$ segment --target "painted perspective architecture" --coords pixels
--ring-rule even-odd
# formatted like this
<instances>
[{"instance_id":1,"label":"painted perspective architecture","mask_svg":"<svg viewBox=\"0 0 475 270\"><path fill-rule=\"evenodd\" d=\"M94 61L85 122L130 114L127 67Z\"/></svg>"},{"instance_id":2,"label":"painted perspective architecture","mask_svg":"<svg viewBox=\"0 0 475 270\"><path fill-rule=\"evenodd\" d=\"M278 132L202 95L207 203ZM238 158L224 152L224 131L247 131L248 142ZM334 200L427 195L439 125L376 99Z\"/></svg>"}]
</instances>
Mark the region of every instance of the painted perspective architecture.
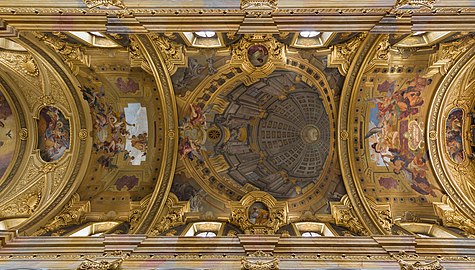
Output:
<instances>
[{"instance_id":1,"label":"painted perspective architecture","mask_svg":"<svg viewBox=\"0 0 475 270\"><path fill-rule=\"evenodd\" d=\"M156 0L80 0L14 1L0 1L0 269L407 269L475 269L475 2L471 0L361 0L333 1L249 0L170 1Z\"/></svg>"}]
</instances>

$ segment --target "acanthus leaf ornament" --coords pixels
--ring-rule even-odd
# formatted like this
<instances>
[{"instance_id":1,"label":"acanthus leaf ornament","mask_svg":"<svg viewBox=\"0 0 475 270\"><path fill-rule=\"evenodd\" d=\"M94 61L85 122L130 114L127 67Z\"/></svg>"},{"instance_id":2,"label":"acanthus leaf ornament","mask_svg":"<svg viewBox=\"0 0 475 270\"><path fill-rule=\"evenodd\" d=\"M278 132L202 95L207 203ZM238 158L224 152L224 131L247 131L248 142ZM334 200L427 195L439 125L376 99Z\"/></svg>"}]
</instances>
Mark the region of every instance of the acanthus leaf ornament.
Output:
<instances>
[{"instance_id":1,"label":"acanthus leaf ornament","mask_svg":"<svg viewBox=\"0 0 475 270\"><path fill-rule=\"evenodd\" d=\"M432 54L430 58L429 67L426 76L429 77L439 73L442 75L445 75L455 62L457 58L471 48L475 43L475 34L470 34L451 42L439 44L439 48L436 53Z\"/></svg>"},{"instance_id":2,"label":"acanthus leaf ornament","mask_svg":"<svg viewBox=\"0 0 475 270\"><path fill-rule=\"evenodd\" d=\"M364 236L366 235L370 235L369 231L364 227L362 223L357 216L353 208L349 199L348 195L346 195L341 198L340 202L331 202L331 212L334 219L336 225L346 227L355 234Z\"/></svg>"},{"instance_id":3,"label":"acanthus leaf ornament","mask_svg":"<svg viewBox=\"0 0 475 270\"><path fill-rule=\"evenodd\" d=\"M241 269L244 270L278 270L279 268L279 260L276 258L274 258L272 253L268 253L264 252L261 250L257 250L256 252L248 254L248 256L244 258L241 259Z\"/></svg>"},{"instance_id":4,"label":"acanthus leaf ornament","mask_svg":"<svg viewBox=\"0 0 475 270\"><path fill-rule=\"evenodd\" d=\"M186 66L187 62L187 58L185 55L185 50L184 46L173 41L166 37L156 34L152 34L151 38L155 45L162 54L164 58L167 69L170 75L173 75L176 71L178 67Z\"/></svg>"},{"instance_id":5,"label":"acanthus leaf ornament","mask_svg":"<svg viewBox=\"0 0 475 270\"><path fill-rule=\"evenodd\" d=\"M454 227L459 229L465 232L470 236L475 236L475 222L470 218L465 216L453 203L447 196L443 196L442 202L433 202L434 209L437 215L441 220L443 225L447 227Z\"/></svg>"},{"instance_id":6,"label":"acanthus leaf ornament","mask_svg":"<svg viewBox=\"0 0 475 270\"><path fill-rule=\"evenodd\" d=\"M329 56L329 67L337 67L339 71L342 75L346 75L347 72L350 66L351 62L355 56L359 47L366 37L368 35L365 33L360 33L345 43L341 44L334 45L331 49L331 53Z\"/></svg>"},{"instance_id":7,"label":"acanthus leaf ornament","mask_svg":"<svg viewBox=\"0 0 475 270\"><path fill-rule=\"evenodd\" d=\"M99 6L108 7L112 7L110 6L117 7L123 9L125 9L126 8L123 2L123 0L83 0L87 7L93 9L91 8L101 7Z\"/></svg>"},{"instance_id":8,"label":"acanthus leaf ornament","mask_svg":"<svg viewBox=\"0 0 475 270\"><path fill-rule=\"evenodd\" d=\"M34 236L39 236L44 235L48 233L53 232L63 227L74 224L77 224L81 222L85 214L90 211L90 201L80 201L80 198L78 194L74 194L64 210L59 214L52 219L46 224L38 230L31 235Z\"/></svg>"},{"instance_id":9,"label":"acanthus leaf ornament","mask_svg":"<svg viewBox=\"0 0 475 270\"><path fill-rule=\"evenodd\" d=\"M168 230L185 223L185 213L190 211L190 206L189 202L180 202L177 197L173 193L169 193L169 196L167 200L166 205L167 210L162 212L165 215L161 217L159 222L153 228L150 235L159 235Z\"/></svg>"}]
</instances>

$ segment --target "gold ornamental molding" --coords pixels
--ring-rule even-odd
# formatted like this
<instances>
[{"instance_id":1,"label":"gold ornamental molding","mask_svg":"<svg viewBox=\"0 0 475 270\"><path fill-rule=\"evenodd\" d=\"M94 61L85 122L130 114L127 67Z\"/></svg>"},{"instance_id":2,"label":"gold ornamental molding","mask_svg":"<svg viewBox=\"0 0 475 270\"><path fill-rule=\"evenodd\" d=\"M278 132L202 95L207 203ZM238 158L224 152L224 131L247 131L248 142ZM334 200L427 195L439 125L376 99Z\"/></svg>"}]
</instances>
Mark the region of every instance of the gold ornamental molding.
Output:
<instances>
[{"instance_id":1,"label":"gold ornamental molding","mask_svg":"<svg viewBox=\"0 0 475 270\"><path fill-rule=\"evenodd\" d=\"M178 67L186 66L187 62L187 58L185 56L185 48L184 46L173 41L161 35L157 34L151 34L150 36L156 47L159 49L163 56L168 72L170 76L174 74Z\"/></svg>"},{"instance_id":2,"label":"gold ornamental molding","mask_svg":"<svg viewBox=\"0 0 475 270\"><path fill-rule=\"evenodd\" d=\"M263 252L262 250L258 250L254 252L247 255L247 257L241 259L241 269L244 270L276 270L280 269L279 266L279 260L278 258L274 258L272 253Z\"/></svg>"},{"instance_id":3,"label":"gold ornamental molding","mask_svg":"<svg viewBox=\"0 0 475 270\"><path fill-rule=\"evenodd\" d=\"M252 34L248 35L245 35L237 44L233 46L230 64L233 67L238 67L242 69L246 76L241 79L246 86L248 86L272 73L276 68L285 65L285 45L279 42L272 37L272 35Z\"/></svg>"},{"instance_id":4,"label":"gold ornamental molding","mask_svg":"<svg viewBox=\"0 0 475 270\"><path fill-rule=\"evenodd\" d=\"M190 208L189 201L181 202L178 199L175 194L170 192L166 204L166 208L160 213L162 216L159 222L153 226L152 231L151 229L150 235L159 235L174 227L185 224L185 213L189 212Z\"/></svg>"},{"instance_id":5,"label":"gold ornamental molding","mask_svg":"<svg viewBox=\"0 0 475 270\"><path fill-rule=\"evenodd\" d=\"M335 221L335 225L342 226L349 229L349 230L357 235L363 236L370 235L370 232L364 227L362 222L357 216L353 206L352 206L350 201L348 195L344 195L340 202L330 202L331 208L331 213Z\"/></svg>"},{"instance_id":6,"label":"gold ornamental molding","mask_svg":"<svg viewBox=\"0 0 475 270\"><path fill-rule=\"evenodd\" d=\"M134 228L130 231L133 233L146 233L151 231L154 224L159 223L160 215L165 207L173 179L177 160L178 150L178 138L175 136L166 136L163 145L163 155L161 158L161 168L157 176L157 183L148 203L138 210L136 214L130 217L134 219ZM150 68L155 78L158 90L158 97L160 101L163 115L163 130L167 130L169 135L171 130L178 135L178 120L176 100L173 91L172 84L166 60L167 54L163 52L163 48L156 40L157 36L153 35L151 36L141 35L132 37L137 41L138 47L146 62L150 63Z\"/></svg>"},{"instance_id":7,"label":"gold ornamental molding","mask_svg":"<svg viewBox=\"0 0 475 270\"><path fill-rule=\"evenodd\" d=\"M341 220L347 219L352 221L354 229L362 234L389 234L388 228L391 226L390 217L391 215L383 209L379 210L374 208L374 203L368 200L362 188L357 174L356 163L353 151L353 138L358 135L352 130L350 118L352 119L356 99L353 93L357 93L357 88L369 62L378 56L379 48L386 47L380 45L384 43L384 36L366 35L364 41L358 41L359 46L355 48L356 53L349 52L347 47L345 50L347 56L354 54L356 56L348 58L345 65L349 65L341 95L339 109L337 127L337 134L345 134L342 139L337 141L337 148L339 155L339 161L342 173L343 180L348 194L348 199L350 204L346 204L352 206L351 211L347 208L338 218ZM364 37L355 37L356 40ZM341 71L346 71L340 66Z\"/></svg>"},{"instance_id":8,"label":"gold ornamental molding","mask_svg":"<svg viewBox=\"0 0 475 270\"><path fill-rule=\"evenodd\" d=\"M126 8L123 2L123 0L83 0L87 7L91 9L91 8L104 7L115 7L119 8L124 9Z\"/></svg>"},{"instance_id":9,"label":"gold ornamental molding","mask_svg":"<svg viewBox=\"0 0 475 270\"><path fill-rule=\"evenodd\" d=\"M186 96L177 98L179 115L186 115L190 104L196 104L203 103L205 110L210 107L216 112L224 111L227 105L219 96L225 95L240 83L250 84L277 69L288 70L297 73L305 83L318 90L323 97L323 103L330 120L330 132L334 132L338 106L335 103L335 98L323 72L304 59L288 54L284 45L273 39L271 35L246 35L242 40L231 48L231 59L229 63L218 68L215 74L205 77L193 91L186 92ZM225 170L227 162L219 158L210 159L207 155L203 155L204 163L200 163L186 159L180 160L189 175L195 179L210 195L221 200L236 200L250 191L248 186L244 186L231 179L222 176L219 170ZM313 200L305 199L305 194L312 194L319 186L315 185L304 194L288 200L289 205L296 205L293 209L303 209L317 200L319 196L312 196ZM248 50L253 46L265 46L268 51L268 58L254 65L248 55ZM329 171L331 166L335 163L337 155L329 156L323 168L322 178ZM209 183L210 176L219 180L215 183L224 183L225 191L220 190ZM331 147L335 147L336 138L331 137ZM232 199L226 194L234 194ZM205 168L210 174L204 173ZM230 72L234 76L229 76ZM213 88L217 90L211 92Z\"/></svg>"},{"instance_id":10,"label":"gold ornamental molding","mask_svg":"<svg viewBox=\"0 0 475 270\"><path fill-rule=\"evenodd\" d=\"M367 35L366 33L361 33L344 43L335 45L331 49L331 53L329 56L329 67L337 67L339 71L342 75L346 75L353 59L362 43L365 39Z\"/></svg>"},{"instance_id":11,"label":"gold ornamental molding","mask_svg":"<svg viewBox=\"0 0 475 270\"><path fill-rule=\"evenodd\" d=\"M244 231L245 234L275 234L279 228L287 224L288 222L288 203L284 201L278 201L272 196L265 192L259 191L252 191L247 194L238 202L234 201L228 202L227 207L231 209L231 217L229 218L229 222L237 226Z\"/></svg>"},{"instance_id":12,"label":"gold ornamental molding","mask_svg":"<svg viewBox=\"0 0 475 270\"><path fill-rule=\"evenodd\" d=\"M441 186L449 198L454 210L464 216L470 218L471 222L475 221L475 207L473 190L475 185L473 166L473 162L469 158L471 151L469 140L469 127L470 117L468 117L473 105L475 89L473 85L473 77L475 58L475 42L472 42L470 47L459 50L460 48L452 47L458 52L453 54L452 63L445 76L439 85L432 98L426 130L430 130L427 135L428 151L431 161L430 163ZM460 137L461 143L458 147L460 155L455 157L449 151L448 139L447 135L454 133L449 124L449 118L454 110L461 112L459 125L461 129ZM451 145L450 149L454 149Z\"/></svg>"},{"instance_id":13,"label":"gold ornamental molding","mask_svg":"<svg viewBox=\"0 0 475 270\"><path fill-rule=\"evenodd\" d=\"M475 238L475 222L471 219L458 210L454 203L450 201L450 197L444 196L441 202L434 202L433 204L435 212L441 220L443 225L447 227L454 227L459 229L465 232L471 238Z\"/></svg>"}]
</instances>

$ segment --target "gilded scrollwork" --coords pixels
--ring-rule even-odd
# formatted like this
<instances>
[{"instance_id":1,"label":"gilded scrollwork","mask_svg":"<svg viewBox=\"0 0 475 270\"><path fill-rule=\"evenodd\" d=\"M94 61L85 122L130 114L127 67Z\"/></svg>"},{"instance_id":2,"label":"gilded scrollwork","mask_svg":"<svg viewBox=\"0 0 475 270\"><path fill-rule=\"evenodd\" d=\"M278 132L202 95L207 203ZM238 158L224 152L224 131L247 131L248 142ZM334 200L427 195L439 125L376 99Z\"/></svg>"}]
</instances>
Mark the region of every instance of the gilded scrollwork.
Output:
<instances>
[{"instance_id":1,"label":"gilded scrollwork","mask_svg":"<svg viewBox=\"0 0 475 270\"><path fill-rule=\"evenodd\" d=\"M447 43L441 43L436 53L431 55L429 68L426 76L431 76L437 73L441 73L444 76L453 65L460 55L461 55L470 49L475 43L475 34L470 34L458 39Z\"/></svg>"},{"instance_id":2,"label":"gilded scrollwork","mask_svg":"<svg viewBox=\"0 0 475 270\"><path fill-rule=\"evenodd\" d=\"M30 215L35 212L39 205L42 197L41 189L43 188L44 182L40 182L39 185L35 185L35 186L28 190L29 191L18 196L13 200L4 205L0 209L0 219L10 217L14 217L21 216Z\"/></svg>"},{"instance_id":3,"label":"gilded scrollwork","mask_svg":"<svg viewBox=\"0 0 475 270\"><path fill-rule=\"evenodd\" d=\"M358 49L362 43L365 39L367 35L366 33L361 33L351 39L345 43L341 44L334 45L331 50L331 54L329 56L329 67L337 67L339 71L342 75L346 75L352 61L356 54ZM382 57L385 54L381 54Z\"/></svg>"},{"instance_id":4,"label":"gilded scrollwork","mask_svg":"<svg viewBox=\"0 0 475 270\"><path fill-rule=\"evenodd\" d=\"M189 202L179 202L178 198L173 193L169 193L169 196L167 200L166 205L167 210L162 212L164 216L160 220L153 228L151 231L151 235L159 235L168 230L174 227L181 225L185 223L185 213L190 211Z\"/></svg>"},{"instance_id":5,"label":"gilded scrollwork","mask_svg":"<svg viewBox=\"0 0 475 270\"><path fill-rule=\"evenodd\" d=\"M126 8L123 2L123 0L83 0L87 7L90 8L94 8L102 6L105 7L117 7L122 9Z\"/></svg>"},{"instance_id":6,"label":"gilded scrollwork","mask_svg":"<svg viewBox=\"0 0 475 270\"><path fill-rule=\"evenodd\" d=\"M278 0L241 0L241 9L248 11L249 10L253 11L255 10L262 11L273 10L277 8L277 6Z\"/></svg>"},{"instance_id":7,"label":"gilded scrollwork","mask_svg":"<svg viewBox=\"0 0 475 270\"><path fill-rule=\"evenodd\" d=\"M475 236L475 222L460 211L449 198L445 196L442 202L433 202L434 209L437 215L441 220L443 225L447 227L454 227L459 229L467 233L468 235Z\"/></svg>"},{"instance_id":8,"label":"gilded scrollwork","mask_svg":"<svg viewBox=\"0 0 475 270\"><path fill-rule=\"evenodd\" d=\"M258 251L248 254L248 256L241 259L241 269L244 270L278 270L279 268L279 260L278 258L274 258L272 253L268 253L264 252L261 250L256 250Z\"/></svg>"},{"instance_id":9,"label":"gilded scrollwork","mask_svg":"<svg viewBox=\"0 0 475 270\"><path fill-rule=\"evenodd\" d=\"M81 129L78 133L78 135L79 139L83 141L87 139L89 135L89 133L87 129Z\"/></svg>"},{"instance_id":10,"label":"gilded scrollwork","mask_svg":"<svg viewBox=\"0 0 475 270\"><path fill-rule=\"evenodd\" d=\"M84 213L85 214L90 211L90 201L80 201L79 195L75 194L68 203L64 210L53 218L47 223L31 235L36 236L44 235L48 233L53 232L61 228L66 226L80 223L84 217Z\"/></svg>"},{"instance_id":11,"label":"gilded scrollwork","mask_svg":"<svg viewBox=\"0 0 475 270\"><path fill-rule=\"evenodd\" d=\"M406 7L418 8L423 7L431 9L433 8L436 1L437 0L398 0L395 5L395 9L398 9Z\"/></svg>"},{"instance_id":12,"label":"gilded scrollwork","mask_svg":"<svg viewBox=\"0 0 475 270\"><path fill-rule=\"evenodd\" d=\"M98 258L94 259L86 258L85 259L80 265L77 269L78 270L117 270L121 268L121 264L131 255L128 253L124 253L120 250L119 250L112 252L110 257L105 257L109 259L105 259L99 260ZM109 254L104 254L107 255Z\"/></svg>"},{"instance_id":13,"label":"gilded scrollwork","mask_svg":"<svg viewBox=\"0 0 475 270\"><path fill-rule=\"evenodd\" d=\"M28 75L27 79L32 80L38 79L39 71L38 66L35 60L31 54L27 52L15 52L0 50L0 63L3 63L8 66L15 70L21 74Z\"/></svg>"},{"instance_id":14,"label":"gilded scrollwork","mask_svg":"<svg viewBox=\"0 0 475 270\"><path fill-rule=\"evenodd\" d=\"M239 202L229 202L228 208L231 208L231 215L229 219L230 223L235 225L242 229L247 234L274 234L281 227L288 223L287 217L288 209L287 202L278 201L270 195L261 191L251 191L244 196Z\"/></svg>"},{"instance_id":15,"label":"gilded scrollwork","mask_svg":"<svg viewBox=\"0 0 475 270\"><path fill-rule=\"evenodd\" d=\"M331 202L331 212L336 224L336 225L346 227L352 232L358 235L370 235L369 231L365 227L359 219L356 214L347 195L342 197L341 202Z\"/></svg>"},{"instance_id":16,"label":"gilded scrollwork","mask_svg":"<svg viewBox=\"0 0 475 270\"><path fill-rule=\"evenodd\" d=\"M285 45L274 39L271 35L259 34L254 34L252 35L246 35L236 44L232 48L232 54L230 64L233 67L239 67L245 72L246 76L242 80L245 85L251 85L261 78L265 77L272 73L277 67L282 67L285 63L285 58L284 53ZM258 54L261 56L254 60L252 56Z\"/></svg>"},{"instance_id":17,"label":"gilded scrollwork","mask_svg":"<svg viewBox=\"0 0 475 270\"><path fill-rule=\"evenodd\" d=\"M184 54L185 50L184 46L175 42L164 36L156 34L152 34L151 39L155 45L162 54L163 58L164 58L167 69L170 75L173 75L176 71L178 67L187 65L187 59Z\"/></svg>"},{"instance_id":18,"label":"gilded scrollwork","mask_svg":"<svg viewBox=\"0 0 475 270\"><path fill-rule=\"evenodd\" d=\"M427 263L423 263L419 261L412 263L401 259L397 259L398 262L401 268L401 270L445 270L445 268L439 263L441 262L437 260L432 262Z\"/></svg>"},{"instance_id":19,"label":"gilded scrollwork","mask_svg":"<svg viewBox=\"0 0 475 270\"><path fill-rule=\"evenodd\" d=\"M26 128L21 128L18 135L19 135L20 140L26 141L28 138L28 129Z\"/></svg>"},{"instance_id":20,"label":"gilded scrollwork","mask_svg":"<svg viewBox=\"0 0 475 270\"><path fill-rule=\"evenodd\" d=\"M35 33L36 38L43 42L56 52L60 54L72 70L75 71L77 64L88 64L88 59L85 53L84 47L79 45L70 43L65 40L67 38L62 34L60 33L56 35L50 35L39 33Z\"/></svg>"}]
</instances>

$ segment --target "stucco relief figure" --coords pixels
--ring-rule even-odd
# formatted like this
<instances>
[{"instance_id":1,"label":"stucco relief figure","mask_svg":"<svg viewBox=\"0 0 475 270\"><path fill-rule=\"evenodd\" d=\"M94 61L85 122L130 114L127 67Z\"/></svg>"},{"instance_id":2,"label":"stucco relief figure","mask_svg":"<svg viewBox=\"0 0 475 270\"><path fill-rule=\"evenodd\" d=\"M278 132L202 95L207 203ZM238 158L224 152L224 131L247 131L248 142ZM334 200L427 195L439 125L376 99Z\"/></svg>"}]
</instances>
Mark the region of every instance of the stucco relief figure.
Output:
<instances>
[{"instance_id":1,"label":"stucco relief figure","mask_svg":"<svg viewBox=\"0 0 475 270\"><path fill-rule=\"evenodd\" d=\"M370 155L372 160L379 166L384 166L389 173L393 173L403 181L408 181L412 189L423 195L427 195L436 196L435 190L440 190L428 181L427 177L427 173L429 169L427 162L428 159L424 149L417 144L418 147L410 147L408 136L410 130L409 123L420 116L420 111L424 101L422 93L432 80L416 76L414 79L407 80L399 84L395 81L391 81L387 80L378 85L376 95L379 93L385 95L368 100L376 104L375 108L370 109L370 118L368 130L365 136L368 141Z\"/></svg>"},{"instance_id":2,"label":"stucco relief figure","mask_svg":"<svg viewBox=\"0 0 475 270\"><path fill-rule=\"evenodd\" d=\"M40 111L40 115L38 123L38 147L40 151L40 155L43 160L47 162L55 161L61 158L66 150L70 148L70 131L69 122L60 110L51 106L47 106Z\"/></svg>"},{"instance_id":3,"label":"stucco relief figure","mask_svg":"<svg viewBox=\"0 0 475 270\"><path fill-rule=\"evenodd\" d=\"M269 211L266 205L260 202L254 202L249 208L248 212L249 218L249 222L256 225L261 225L267 223L267 222L269 218Z\"/></svg>"},{"instance_id":4,"label":"stucco relief figure","mask_svg":"<svg viewBox=\"0 0 475 270\"><path fill-rule=\"evenodd\" d=\"M254 45L248 48L248 58L252 65L256 66L254 67L259 67L264 65L267 61L268 57L268 51L266 47L262 45Z\"/></svg>"},{"instance_id":5,"label":"stucco relief figure","mask_svg":"<svg viewBox=\"0 0 475 270\"><path fill-rule=\"evenodd\" d=\"M16 138L17 131L15 123L16 121L11 108L5 96L0 91L0 156L0 178L3 176L6 170L12 161L15 150Z\"/></svg>"},{"instance_id":6,"label":"stucco relief figure","mask_svg":"<svg viewBox=\"0 0 475 270\"><path fill-rule=\"evenodd\" d=\"M464 153L462 136L463 118L463 111L457 108L452 110L449 115L446 122L446 145L447 151L451 159L455 162L459 163L463 162L464 158Z\"/></svg>"}]
</instances>

